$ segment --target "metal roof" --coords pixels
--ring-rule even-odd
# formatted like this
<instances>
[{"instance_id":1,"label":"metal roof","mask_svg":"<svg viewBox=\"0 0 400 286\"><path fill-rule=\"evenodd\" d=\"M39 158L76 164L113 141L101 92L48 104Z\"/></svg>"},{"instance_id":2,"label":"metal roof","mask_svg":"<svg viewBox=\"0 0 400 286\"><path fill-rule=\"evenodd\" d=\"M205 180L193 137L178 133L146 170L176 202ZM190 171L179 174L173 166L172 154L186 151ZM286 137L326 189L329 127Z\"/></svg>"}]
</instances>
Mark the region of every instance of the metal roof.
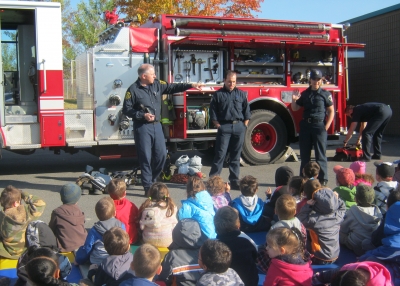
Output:
<instances>
[{"instance_id":1,"label":"metal roof","mask_svg":"<svg viewBox=\"0 0 400 286\"><path fill-rule=\"evenodd\" d=\"M341 22L342 23L354 23L369 19L374 17L378 16L391 12L395 11L400 9L400 4L397 4L386 8L375 11L361 16L354 18Z\"/></svg>"}]
</instances>

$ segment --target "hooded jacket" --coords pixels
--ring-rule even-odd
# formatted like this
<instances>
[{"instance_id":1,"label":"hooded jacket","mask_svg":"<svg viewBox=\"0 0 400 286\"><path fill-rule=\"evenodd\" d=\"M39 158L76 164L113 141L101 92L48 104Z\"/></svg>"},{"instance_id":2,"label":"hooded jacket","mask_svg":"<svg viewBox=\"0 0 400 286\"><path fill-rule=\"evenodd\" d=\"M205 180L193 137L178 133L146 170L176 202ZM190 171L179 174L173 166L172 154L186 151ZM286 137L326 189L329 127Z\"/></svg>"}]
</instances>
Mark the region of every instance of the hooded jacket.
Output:
<instances>
[{"instance_id":1,"label":"hooded jacket","mask_svg":"<svg viewBox=\"0 0 400 286\"><path fill-rule=\"evenodd\" d=\"M199 223L193 219L184 219L179 221L172 233L173 241L169 247L169 251L164 258L162 262L162 271L158 277L158 280L164 281L168 286L173 284L174 281L177 286L194 286L200 277L200 276L203 271L198 262L198 258L199 250L203 243L209 238L201 231Z\"/></svg>"},{"instance_id":2,"label":"hooded jacket","mask_svg":"<svg viewBox=\"0 0 400 286\"><path fill-rule=\"evenodd\" d=\"M237 272L237 273L246 286L257 286L259 278L256 264L257 254L257 250L251 242L246 238L240 236L242 231L237 230L222 234L218 234L217 239L224 243L228 246L232 253L232 259L230 267Z\"/></svg>"},{"instance_id":3,"label":"hooded jacket","mask_svg":"<svg viewBox=\"0 0 400 286\"><path fill-rule=\"evenodd\" d=\"M243 286L245 285L238 275L233 269L229 268L226 272L222 273L218 273L206 271L204 272L203 273L196 285L199 286L218 286L222 285L227 286Z\"/></svg>"},{"instance_id":4,"label":"hooded jacket","mask_svg":"<svg viewBox=\"0 0 400 286\"><path fill-rule=\"evenodd\" d=\"M130 240L130 244L132 244L136 242L138 238L137 222L138 220L138 209L134 203L125 198L118 200L114 200L114 204L116 209L116 219L120 220L121 222L125 224L127 233L128 233Z\"/></svg>"},{"instance_id":5,"label":"hooded jacket","mask_svg":"<svg viewBox=\"0 0 400 286\"><path fill-rule=\"evenodd\" d=\"M133 254L129 252L122 255L111 255L104 259L100 265L95 273L94 285L97 286L105 285L110 286L115 285L115 286L119 285L123 281L132 277L130 275L126 275L130 269L130 265L133 259Z\"/></svg>"},{"instance_id":6,"label":"hooded jacket","mask_svg":"<svg viewBox=\"0 0 400 286\"><path fill-rule=\"evenodd\" d=\"M84 264L89 258L91 264L96 264L100 265L103 259L109 256L104 247L103 240L103 235L105 232L113 227L119 227L126 231L125 225L120 221L113 217L109 219L104 221L97 221L94 225L89 231L86 239L84 245L80 247L76 253L75 261L79 264Z\"/></svg>"},{"instance_id":7,"label":"hooded jacket","mask_svg":"<svg viewBox=\"0 0 400 286\"><path fill-rule=\"evenodd\" d=\"M331 261L337 259L340 251L339 240L339 229L346 213L346 208L344 202L336 196L332 190L324 188L314 192L313 199L315 200L315 204L311 206L307 204L303 207L297 216L301 222L309 231L311 239L311 252L315 258L325 261Z\"/></svg>"},{"instance_id":8,"label":"hooded jacket","mask_svg":"<svg viewBox=\"0 0 400 286\"><path fill-rule=\"evenodd\" d=\"M341 271L350 270L362 269L368 271L370 275L370 278L366 285L367 286L390 286L392 285L391 278L389 271L381 264L376 262L368 261L364 261L366 262L361 262L348 264L344 265L341 269Z\"/></svg>"},{"instance_id":9,"label":"hooded jacket","mask_svg":"<svg viewBox=\"0 0 400 286\"><path fill-rule=\"evenodd\" d=\"M51 218L49 223L49 227L51 228L57 239L58 246L62 252L68 252L73 251L77 249L84 244L87 234L84 224L85 224L85 218L84 214L81 210L78 205L74 204L64 204L57 208L52 211Z\"/></svg>"},{"instance_id":10,"label":"hooded jacket","mask_svg":"<svg viewBox=\"0 0 400 286\"><path fill-rule=\"evenodd\" d=\"M350 188L346 186L339 186L335 188L334 187L333 191L338 193L340 198L345 202L346 208L347 209L351 208L353 205L357 205L356 200L355 202L356 188L355 186L352 186L352 188Z\"/></svg>"},{"instance_id":11,"label":"hooded jacket","mask_svg":"<svg viewBox=\"0 0 400 286\"><path fill-rule=\"evenodd\" d=\"M182 206L179 210L178 215L179 220L187 218L191 218L197 221L200 225L201 229L208 238L212 239L216 237L214 222L213 220L215 215L213 201L209 193L206 190L196 193L194 198L192 197L181 201Z\"/></svg>"},{"instance_id":12,"label":"hooded jacket","mask_svg":"<svg viewBox=\"0 0 400 286\"><path fill-rule=\"evenodd\" d=\"M252 197L248 197L241 195L232 201L230 205L234 208L238 210L239 214L240 222L240 230L246 233L249 232L255 232L268 230L270 227L270 221L263 215L265 203L256 195Z\"/></svg>"},{"instance_id":13,"label":"hooded jacket","mask_svg":"<svg viewBox=\"0 0 400 286\"><path fill-rule=\"evenodd\" d=\"M288 263L279 259L272 259L271 264L269 268L263 284L265 286L272 286L276 285L289 286L306 286L311 284L313 273L311 266L311 261L304 264L294 264Z\"/></svg>"},{"instance_id":14,"label":"hooded jacket","mask_svg":"<svg viewBox=\"0 0 400 286\"><path fill-rule=\"evenodd\" d=\"M397 181L381 181L374 187L375 193L375 203L380 209L382 214L385 214L387 210L386 202L389 195L391 191L396 189L397 185Z\"/></svg>"},{"instance_id":15,"label":"hooded jacket","mask_svg":"<svg viewBox=\"0 0 400 286\"><path fill-rule=\"evenodd\" d=\"M380 223L382 218L382 214L377 206L374 205L370 207L353 206L347 211L346 216L340 227L340 243L345 244L348 248L353 250L357 256L361 255L365 252L362 247L363 244L369 244L371 241L371 233L377 229Z\"/></svg>"}]
</instances>

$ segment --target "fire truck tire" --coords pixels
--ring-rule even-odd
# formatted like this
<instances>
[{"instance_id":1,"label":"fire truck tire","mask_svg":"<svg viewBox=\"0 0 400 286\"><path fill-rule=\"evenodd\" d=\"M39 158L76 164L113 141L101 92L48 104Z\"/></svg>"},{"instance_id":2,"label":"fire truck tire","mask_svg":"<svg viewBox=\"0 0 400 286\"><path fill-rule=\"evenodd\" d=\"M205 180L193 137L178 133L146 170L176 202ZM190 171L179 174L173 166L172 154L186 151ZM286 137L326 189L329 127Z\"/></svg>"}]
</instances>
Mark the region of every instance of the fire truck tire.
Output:
<instances>
[{"instance_id":1,"label":"fire truck tire","mask_svg":"<svg viewBox=\"0 0 400 286\"><path fill-rule=\"evenodd\" d=\"M271 163L280 158L286 150L287 142L287 134L286 127L282 119L274 112L266 110L252 110L252 116L247 129L243 146L242 153L243 158L247 163L255 165L267 164Z\"/></svg>"}]
</instances>

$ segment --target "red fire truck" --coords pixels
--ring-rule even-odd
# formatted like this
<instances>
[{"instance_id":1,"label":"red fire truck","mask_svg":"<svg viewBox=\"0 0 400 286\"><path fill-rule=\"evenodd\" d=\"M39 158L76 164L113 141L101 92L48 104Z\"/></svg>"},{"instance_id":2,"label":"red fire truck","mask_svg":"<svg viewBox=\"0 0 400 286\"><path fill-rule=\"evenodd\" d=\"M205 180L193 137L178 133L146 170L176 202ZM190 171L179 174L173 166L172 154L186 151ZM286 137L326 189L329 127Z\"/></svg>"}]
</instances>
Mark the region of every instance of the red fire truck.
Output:
<instances>
[{"instance_id":1,"label":"red fire truck","mask_svg":"<svg viewBox=\"0 0 400 286\"><path fill-rule=\"evenodd\" d=\"M292 112L290 105L293 89L305 90L308 86L310 69L318 67L324 74L324 88L332 93L336 114L334 122L329 131L331 137L346 129L346 119L343 112L348 96L347 73L347 50L353 48L362 48L363 44L351 44L346 42L343 25L324 23L233 18L162 15L138 27L121 22L111 25L99 35L99 41L97 45L76 58L77 109L65 110L63 93L61 9L59 3L12 1L0 1L0 20L2 32L9 30L15 31L17 36L13 41L2 38L2 48L6 44L14 44L17 57L14 71L2 70L3 80L0 91L4 98L0 101L1 147L16 152L28 154L40 148L48 148L58 153L62 150L73 153L83 149L103 159L135 156L134 139L131 120L122 115L122 104L126 90L136 79L139 65L146 62L154 65L159 79L169 82L202 82L207 86L202 90L189 90L183 93L164 95L162 100L170 110L169 115L162 115L167 144L169 151L205 150L213 146L217 131L209 120L208 111L211 95L223 85L223 74L228 69L237 71L238 88L246 91L252 114L245 140L242 156L248 163L255 164L271 163L280 158L291 143L297 141L301 112Z\"/></svg>"}]
</instances>

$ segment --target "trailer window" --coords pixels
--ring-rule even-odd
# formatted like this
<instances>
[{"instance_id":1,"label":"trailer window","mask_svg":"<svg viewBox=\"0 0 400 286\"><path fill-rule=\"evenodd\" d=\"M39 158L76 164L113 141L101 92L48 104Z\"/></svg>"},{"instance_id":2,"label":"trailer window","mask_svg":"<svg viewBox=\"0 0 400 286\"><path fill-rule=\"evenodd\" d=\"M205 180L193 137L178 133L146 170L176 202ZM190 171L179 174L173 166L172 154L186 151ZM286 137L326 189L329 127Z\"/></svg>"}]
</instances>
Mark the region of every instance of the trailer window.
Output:
<instances>
[{"instance_id":1,"label":"trailer window","mask_svg":"<svg viewBox=\"0 0 400 286\"><path fill-rule=\"evenodd\" d=\"M18 65L17 32L14 30L1 30L1 48L2 66L3 74L4 96L5 104L15 104L18 93Z\"/></svg>"}]
</instances>

